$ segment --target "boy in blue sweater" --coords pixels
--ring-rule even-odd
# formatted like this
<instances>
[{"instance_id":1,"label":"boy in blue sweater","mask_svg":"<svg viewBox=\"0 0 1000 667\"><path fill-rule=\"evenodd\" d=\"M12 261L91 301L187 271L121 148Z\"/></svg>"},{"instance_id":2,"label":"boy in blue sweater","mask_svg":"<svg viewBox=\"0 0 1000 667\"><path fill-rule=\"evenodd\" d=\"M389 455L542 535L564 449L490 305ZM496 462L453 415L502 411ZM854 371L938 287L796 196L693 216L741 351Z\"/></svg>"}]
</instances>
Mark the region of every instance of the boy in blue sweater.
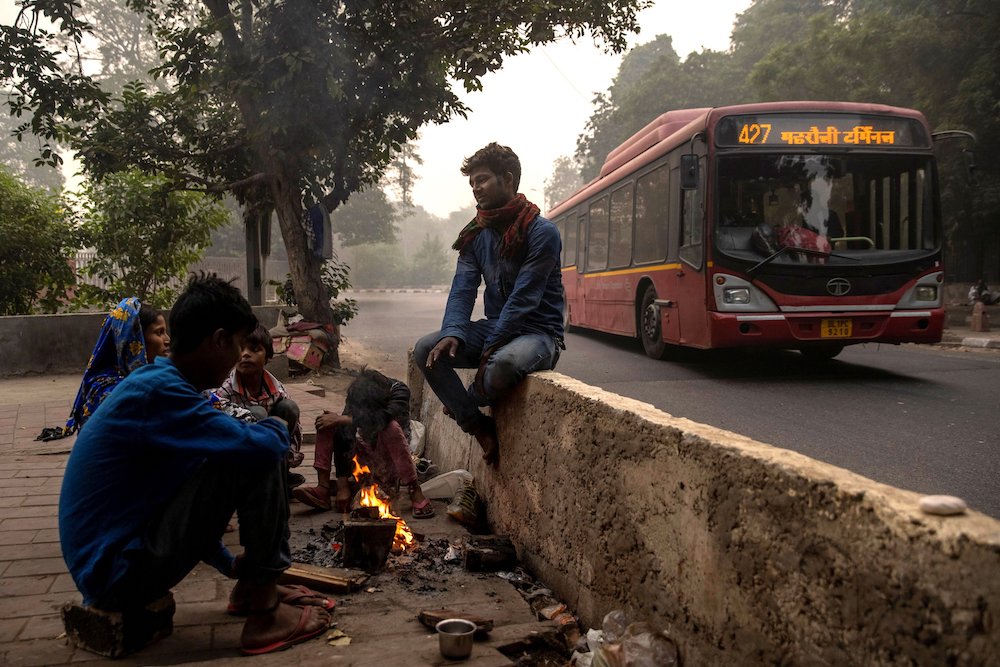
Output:
<instances>
[{"instance_id":1,"label":"boy in blue sweater","mask_svg":"<svg viewBox=\"0 0 1000 667\"><path fill-rule=\"evenodd\" d=\"M243 338L257 327L256 316L237 288L213 275L193 277L170 312L171 353L131 373L93 415L78 437L68 461L59 502L59 530L63 556L85 604L108 611L138 610L163 596L203 560L236 580L228 611L248 616L242 632L242 651L252 654L269 652L321 634L329 625L331 603L319 595L277 586L276 580L290 566L287 489L284 461L290 443L287 423L273 416L254 424L243 423L213 408L200 392L220 385L239 358ZM234 510L240 515L240 540L245 552L234 558L220 540Z\"/></svg>"}]
</instances>

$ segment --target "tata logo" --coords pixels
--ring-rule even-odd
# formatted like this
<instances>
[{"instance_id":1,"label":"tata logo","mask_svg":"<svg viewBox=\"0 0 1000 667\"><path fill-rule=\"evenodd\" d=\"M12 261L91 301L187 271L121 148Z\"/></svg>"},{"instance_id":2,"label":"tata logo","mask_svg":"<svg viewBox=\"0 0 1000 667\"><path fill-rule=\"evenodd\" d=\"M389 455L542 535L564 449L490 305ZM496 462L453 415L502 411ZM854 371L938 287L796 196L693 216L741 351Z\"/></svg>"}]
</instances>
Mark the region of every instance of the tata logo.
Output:
<instances>
[{"instance_id":1,"label":"tata logo","mask_svg":"<svg viewBox=\"0 0 1000 667\"><path fill-rule=\"evenodd\" d=\"M841 278L833 278L827 282L826 286L828 293L834 296L845 296L851 289L851 284L847 279Z\"/></svg>"}]
</instances>

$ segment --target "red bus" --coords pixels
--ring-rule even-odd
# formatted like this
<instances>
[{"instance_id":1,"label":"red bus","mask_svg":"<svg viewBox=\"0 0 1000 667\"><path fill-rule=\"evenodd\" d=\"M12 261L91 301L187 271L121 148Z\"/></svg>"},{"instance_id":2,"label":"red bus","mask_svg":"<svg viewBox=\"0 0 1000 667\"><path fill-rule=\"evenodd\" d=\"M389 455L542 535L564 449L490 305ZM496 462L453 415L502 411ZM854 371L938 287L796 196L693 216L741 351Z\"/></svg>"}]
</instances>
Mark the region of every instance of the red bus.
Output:
<instances>
[{"instance_id":1,"label":"red bus","mask_svg":"<svg viewBox=\"0 0 1000 667\"><path fill-rule=\"evenodd\" d=\"M871 104L828 102L779 102L665 112L609 154L598 177L547 213L561 231L563 242L563 277L567 300L567 325L637 337L650 357L663 358L673 345L707 349L751 346L798 349L807 357L831 359L847 345L862 343L939 342L945 320L942 298L942 226L931 131L918 111Z\"/></svg>"}]
</instances>

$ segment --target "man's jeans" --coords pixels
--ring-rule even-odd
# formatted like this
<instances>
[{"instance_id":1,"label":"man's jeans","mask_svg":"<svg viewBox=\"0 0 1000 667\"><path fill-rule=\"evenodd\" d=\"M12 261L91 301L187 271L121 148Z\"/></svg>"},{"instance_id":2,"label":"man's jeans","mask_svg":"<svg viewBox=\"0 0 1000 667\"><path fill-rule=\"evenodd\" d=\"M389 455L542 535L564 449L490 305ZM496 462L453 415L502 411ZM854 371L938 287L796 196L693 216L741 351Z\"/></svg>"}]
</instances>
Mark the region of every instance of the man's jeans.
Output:
<instances>
[{"instance_id":1,"label":"man's jeans","mask_svg":"<svg viewBox=\"0 0 1000 667\"><path fill-rule=\"evenodd\" d=\"M491 405L504 396L530 372L554 369L559 357L559 348L556 340L551 336L543 334L526 334L518 336L493 353L487 363L483 380L483 393L478 392L473 384L466 388L456 372L455 368L478 368L487 336L492 332L492 327L486 319L470 323L466 340L461 344L454 358L442 355L430 370L425 365L430 352L442 337L440 330L427 335L417 342L414 349L414 360L439 399L451 413L464 432L473 432L483 416L478 407Z\"/></svg>"}]
</instances>

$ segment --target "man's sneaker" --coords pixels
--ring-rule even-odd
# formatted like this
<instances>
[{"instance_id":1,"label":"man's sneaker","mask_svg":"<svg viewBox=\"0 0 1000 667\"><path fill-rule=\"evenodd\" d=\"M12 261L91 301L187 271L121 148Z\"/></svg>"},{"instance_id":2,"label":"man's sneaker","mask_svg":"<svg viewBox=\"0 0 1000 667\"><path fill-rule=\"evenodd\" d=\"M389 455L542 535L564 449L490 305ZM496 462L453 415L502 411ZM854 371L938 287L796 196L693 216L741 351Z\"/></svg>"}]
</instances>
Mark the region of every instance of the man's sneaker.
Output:
<instances>
[{"instance_id":1,"label":"man's sneaker","mask_svg":"<svg viewBox=\"0 0 1000 667\"><path fill-rule=\"evenodd\" d=\"M468 525L475 525L478 521L478 504L479 498L474 486L470 483L465 483L455 496L452 502L447 508L447 514L461 523Z\"/></svg>"}]
</instances>

